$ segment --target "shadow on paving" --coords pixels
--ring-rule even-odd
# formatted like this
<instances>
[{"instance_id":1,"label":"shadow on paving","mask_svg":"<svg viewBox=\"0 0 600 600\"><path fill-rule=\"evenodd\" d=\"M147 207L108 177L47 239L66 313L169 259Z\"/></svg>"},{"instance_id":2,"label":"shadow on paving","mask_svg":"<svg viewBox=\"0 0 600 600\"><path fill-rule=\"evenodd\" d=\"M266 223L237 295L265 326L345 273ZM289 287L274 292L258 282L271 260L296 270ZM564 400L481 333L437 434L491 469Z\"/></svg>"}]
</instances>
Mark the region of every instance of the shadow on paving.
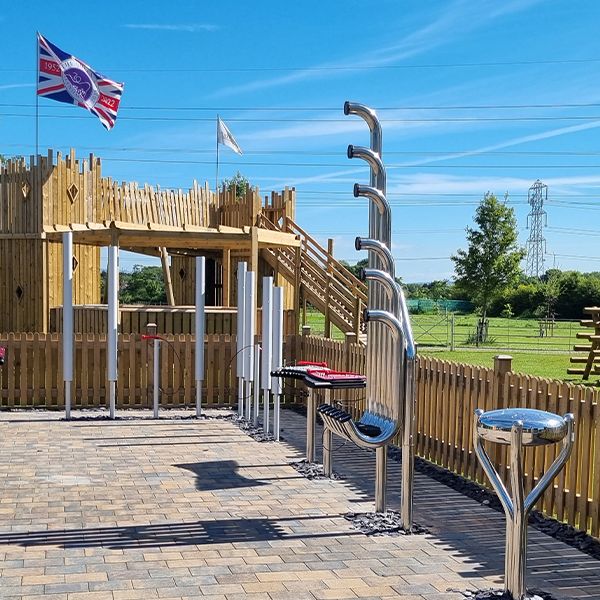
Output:
<instances>
[{"instance_id":1,"label":"shadow on paving","mask_svg":"<svg viewBox=\"0 0 600 600\"><path fill-rule=\"evenodd\" d=\"M504 515L467 497L422 473L415 472L414 509L415 521L429 529L433 537L432 541L438 548L449 552L466 566L456 571L466 578L502 576L504 572L505 521ZM527 562L528 572L528 585L549 591L559 598L600 598L600 562L585 554L529 526L529 538ZM375 452L357 447L350 442L344 443L334 436L333 466L344 479L337 482L365 495L365 500L374 501ZM283 410L282 415L284 442L304 455L306 440L306 418L292 410ZM388 509L399 510L400 502L401 463L388 459ZM318 424L316 430L316 461L322 461L322 427ZM365 502L359 498L350 502ZM362 510L374 510L370 507Z\"/></svg>"},{"instance_id":2,"label":"shadow on paving","mask_svg":"<svg viewBox=\"0 0 600 600\"><path fill-rule=\"evenodd\" d=\"M285 519L270 520L263 518L255 519L232 519L201 521L182 523L169 523L148 525L31 532L24 532L0 534L0 545L13 544L25 547L58 546L64 548L85 548L100 547L111 549L160 548L179 546L233 543L316 538L325 538L360 535L358 532L296 533L287 533L283 525ZM301 519L289 519L289 526L296 526ZM317 520L321 517L309 517L309 523Z\"/></svg>"},{"instance_id":3,"label":"shadow on paving","mask_svg":"<svg viewBox=\"0 0 600 600\"><path fill-rule=\"evenodd\" d=\"M203 462L184 464L175 464L174 467L187 470L193 473L196 477L195 485L197 490L202 491L211 491L227 489L262 486L267 485L267 483L258 479L252 479L244 477L238 473L239 465L236 461L232 460Z\"/></svg>"}]
</instances>

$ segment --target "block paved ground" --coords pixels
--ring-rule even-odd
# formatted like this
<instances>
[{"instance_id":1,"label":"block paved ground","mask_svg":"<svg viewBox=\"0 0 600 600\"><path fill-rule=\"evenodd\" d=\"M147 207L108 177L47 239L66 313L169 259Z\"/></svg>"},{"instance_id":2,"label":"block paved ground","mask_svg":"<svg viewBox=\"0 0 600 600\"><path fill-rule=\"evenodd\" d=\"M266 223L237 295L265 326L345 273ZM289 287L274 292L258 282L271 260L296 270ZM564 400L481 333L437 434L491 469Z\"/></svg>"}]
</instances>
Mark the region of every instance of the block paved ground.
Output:
<instances>
[{"instance_id":1,"label":"block paved ground","mask_svg":"<svg viewBox=\"0 0 600 600\"><path fill-rule=\"evenodd\" d=\"M235 599L291 599L380 598L440 600L463 598L454 589L500 586L503 563L503 516L417 473L415 505L416 520L430 527L430 535L402 537L368 537L354 530L342 515L349 511L372 510L374 454L345 445L336 452L336 469L349 476L343 481L307 481L287 464L303 454L305 418L290 411L283 411L284 443L257 443L228 421L171 418L185 414L169 411L161 421L150 420L148 413L128 412L118 421L95 419L63 421L60 414L36 411L0 414L0 599L32 600ZM534 530L530 531L530 583L552 592L559 598L600 598L600 570L595 560ZM398 508L399 466L390 461L390 506Z\"/></svg>"}]
</instances>

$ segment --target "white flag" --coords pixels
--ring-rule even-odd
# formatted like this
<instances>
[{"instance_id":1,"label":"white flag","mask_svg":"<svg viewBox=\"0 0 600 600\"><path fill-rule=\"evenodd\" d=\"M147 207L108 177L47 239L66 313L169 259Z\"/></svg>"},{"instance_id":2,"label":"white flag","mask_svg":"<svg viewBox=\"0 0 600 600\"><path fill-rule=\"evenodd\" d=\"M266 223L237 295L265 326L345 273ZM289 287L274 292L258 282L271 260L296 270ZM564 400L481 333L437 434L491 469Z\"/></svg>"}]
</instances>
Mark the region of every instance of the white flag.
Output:
<instances>
[{"instance_id":1,"label":"white flag","mask_svg":"<svg viewBox=\"0 0 600 600\"><path fill-rule=\"evenodd\" d=\"M241 155L242 151L231 133L228 128L218 116L217 129L217 143L219 143L229 147L236 153Z\"/></svg>"}]
</instances>

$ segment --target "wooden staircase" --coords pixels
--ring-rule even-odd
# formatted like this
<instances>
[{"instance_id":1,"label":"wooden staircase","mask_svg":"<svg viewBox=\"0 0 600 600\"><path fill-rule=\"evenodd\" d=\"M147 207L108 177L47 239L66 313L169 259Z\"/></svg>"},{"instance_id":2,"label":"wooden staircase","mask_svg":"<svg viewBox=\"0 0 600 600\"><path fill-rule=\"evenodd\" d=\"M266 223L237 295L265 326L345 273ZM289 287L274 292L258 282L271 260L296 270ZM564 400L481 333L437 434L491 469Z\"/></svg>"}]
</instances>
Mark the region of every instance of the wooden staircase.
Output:
<instances>
[{"instance_id":1,"label":"wooden staircase","mask_svg":"<svg viewBox=\"0 0 600 600\"><path fill-rule=\"evenodd\" d=\"M592 317L588 319L583 319L579 322L583 327L594 328L592 332L579 332L576 334L577 338L586 340L589 343L581 345L574 345L574 352L586 352L588 356L575 356L570 358L570 363L581 364L585 365L581 368L568 368L566 373L576 375L582 375L582 379L588 379L590 374L595 375L600 375L600 307L589 307L584 309L584 313L588 314Z\"/></svg>"},{"instance_id":2,"label":"wooden staircase","mask_svg":"<svg viewBox=\"0 0 600 600\"><path fill-rule=\"evenodd\" d=\"M363 328L363 310L367 301L367 287L313 238L289 217L281 219L282 225L271 222L264 214L259 217L258 223L260 227L295 234L301 241L300 253L296 253L293 248L271 248L262 250L261 255L269 265L282 275L300 291L300 296L323 314L327 323L331 323L345 333L355 333L359 339Z\"/></svg>"}]
</instances>

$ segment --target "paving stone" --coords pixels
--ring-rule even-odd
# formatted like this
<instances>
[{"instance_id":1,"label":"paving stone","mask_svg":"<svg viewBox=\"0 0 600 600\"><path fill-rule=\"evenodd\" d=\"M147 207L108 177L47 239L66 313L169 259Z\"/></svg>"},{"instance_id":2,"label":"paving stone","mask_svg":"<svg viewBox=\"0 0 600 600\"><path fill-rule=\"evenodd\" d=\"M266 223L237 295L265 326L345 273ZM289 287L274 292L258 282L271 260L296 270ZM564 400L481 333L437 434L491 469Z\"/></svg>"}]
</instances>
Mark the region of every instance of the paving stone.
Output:
<instances>
[{"instance_id":1,"label":"paving stone","mask_svg":"<svg viewBox=\"0 0 600 600\"><path fill-rule=\"evenodd\" d=\"M10 600L158 600L162 598L229 600L307 600L345 598L411 600L462 600L460 590L502 587L504 535L504 516L417 472L415 483L415 520L428 528L430 534L393 537L366 537L343 518L346 513L367 513L373 510L374 455L346 444L334 453L334 463L343 480L304 479L288 463L302 459L305 435L305 418L288 410L282 412L286 443L255 442L232 423L220 420L147 419L147 413L132 411L124 420L60 420L60 414L38 411L30 413L0 413L0 456L0 598ZM600 570L596 560L536 530L530 530L528 583L533 587L547 588L560 600L600 598ZM389 508L399 510L400 465L389 461ZM179 417L190 413L171 411L168 416Z\"/></svg>"}]
</instances>

